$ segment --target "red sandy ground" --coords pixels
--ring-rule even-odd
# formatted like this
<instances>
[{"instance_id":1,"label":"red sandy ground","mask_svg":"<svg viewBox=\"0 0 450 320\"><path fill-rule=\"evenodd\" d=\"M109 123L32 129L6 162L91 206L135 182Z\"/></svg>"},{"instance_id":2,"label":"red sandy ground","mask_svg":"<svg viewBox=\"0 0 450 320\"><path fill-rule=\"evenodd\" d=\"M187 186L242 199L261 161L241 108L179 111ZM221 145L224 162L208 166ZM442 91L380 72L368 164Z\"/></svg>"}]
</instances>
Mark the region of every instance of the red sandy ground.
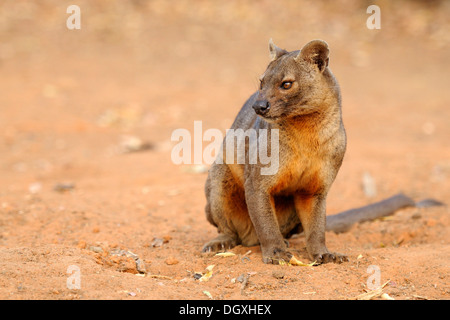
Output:
<instances>
[{"instance_id":1,"label":"red sandy ground","mask_svg":"<svg viewBox=\"0 0 450 320\"><path fill-rule=\"evenodd\" d=\"M388 283L382 290L394 299L449 299L450 224L448 207L400 210L392 218L360 224L343 234L326 233L329 250L348 254L350 261L341 265L329 264L313 267L264 265L258 247L235 247L231 258L200 253L203 243L216 236L216 230L205 220L203 190L206 174L189 165L178 166L171 162L171 132L179 127L193 131L194 120L203 120L203 129L217 128L225 132L243 103L256 88L258 76L263 72L268 59L267 42L271 36L280 47L295 50L314 37L329 41L331 49L330 66L342 86L344 120L348 135L348 150L342 167L328 198L328 215L367 204L403 191L417 200L431 197L448 203L450 182L450 116L448 88L449 61L448 36L437 27L431 34L425 29L429 22L448 15L448 5L434 11L412 7L406 13L396 6L384 10L382 30L367 30L365 8L342 7L324 10L310 3L294 8L276 8L271 2L222 5L224 11L204 5L202 10L189 9L189 3L168 9L160 2L149 8L132 7L112 8L81 2L83 17L81 31L68 31L65 27L66 5L47 1L45 6L27 10L15 8L17 2L8 2L2 6L2 54L0 62L0 178L0 299L210 299L203 291L209 292L213 299L351 299L367 291L368 267L373 264L380 268L381 284ZM121 149L124 136L136 137L151 144L151 148L137 152L125 152ZM111 255L118 249L134 252L145 264L147 275L137 275L133 259ZM72 265L78 266L81 274L81 289L67 288L68 268ZM304 237L298 236L290 240L292 250L300 260L307 262ZM375 179L377 194L367 198L362 187L362 176L366 171ZM208 265L214 265L212 277L204 283L194 278L195 272L203 273ZM236 278L251 273L245 288ZM54 189L62 184L72 185L68 191ZM329 13L330 21L312 18ZM155 238L165 239L160 246L152 246ZM402 19L411 19L413 25L406 25Z\"/></svg>"}]
</instances>

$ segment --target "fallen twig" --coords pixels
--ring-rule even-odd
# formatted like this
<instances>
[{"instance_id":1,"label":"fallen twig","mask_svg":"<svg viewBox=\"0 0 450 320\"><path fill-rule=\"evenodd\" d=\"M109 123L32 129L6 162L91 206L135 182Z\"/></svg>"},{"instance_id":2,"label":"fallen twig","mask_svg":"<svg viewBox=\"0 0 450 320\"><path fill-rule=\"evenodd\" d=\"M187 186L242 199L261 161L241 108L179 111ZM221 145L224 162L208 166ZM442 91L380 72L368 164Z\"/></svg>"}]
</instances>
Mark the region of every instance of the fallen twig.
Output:
<instances>
[{"instance_id":1,"label":"fallen twig","mask_svg":"<svg viewBox=\"0 0 450 320\"><path fill-rule=\"evenodd\" d=\"M358 300L370 300L377 297L381 296L383 293L383 289L390 281L390 280L388 281L378 288L374 290L369 291L363 294L361 294L353 298L353 299Z\"/></svg>"}]
</instances>

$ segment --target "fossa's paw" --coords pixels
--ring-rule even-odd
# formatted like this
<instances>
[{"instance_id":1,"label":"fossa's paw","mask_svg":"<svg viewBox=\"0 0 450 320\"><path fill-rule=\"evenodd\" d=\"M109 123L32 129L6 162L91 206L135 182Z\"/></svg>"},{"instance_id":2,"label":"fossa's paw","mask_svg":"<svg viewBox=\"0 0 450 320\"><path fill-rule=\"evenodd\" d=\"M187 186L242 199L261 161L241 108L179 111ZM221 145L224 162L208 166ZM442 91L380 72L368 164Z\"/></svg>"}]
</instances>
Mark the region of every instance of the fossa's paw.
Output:
<instances>
[{"instance_id":1,"label":"fossa's paw","mask_svg":"<svg viewBox=\"0 0 450 320\"><path fill-rule=\"evenodd\" d=\"M206 243L203 247L202 252L214 252L225 251L231 249L237 245L237 242L235 238L227 235L219 235L218 237Z\"/></svg>"},{"instance_id":2,"label":"fossa's paw","mask_svg":"<svg viewBox=\"0 0 450 320\"><path fill-rule=\"evenodd\" d=\"M348 262L349 260L347 256L342 254L326 252L327 253L318 254L314 255L312 259L314 262L315 260L317 264L329 263L330 262L337 263L339 264L344 262Z\"/></svg>"},{"instance_id":3,"label":"fossa's paw","mask_svg":"<svg viewBox=\"0 0 450 320\"><path fill-rule=\"evenodd\" d=\"M263 262L267 264L279 264L284 262L288 263L291 259L293 255L289 252L283 249L277 248L273 249L267 250L263 250Z\"/></svg>"}]
</instances>

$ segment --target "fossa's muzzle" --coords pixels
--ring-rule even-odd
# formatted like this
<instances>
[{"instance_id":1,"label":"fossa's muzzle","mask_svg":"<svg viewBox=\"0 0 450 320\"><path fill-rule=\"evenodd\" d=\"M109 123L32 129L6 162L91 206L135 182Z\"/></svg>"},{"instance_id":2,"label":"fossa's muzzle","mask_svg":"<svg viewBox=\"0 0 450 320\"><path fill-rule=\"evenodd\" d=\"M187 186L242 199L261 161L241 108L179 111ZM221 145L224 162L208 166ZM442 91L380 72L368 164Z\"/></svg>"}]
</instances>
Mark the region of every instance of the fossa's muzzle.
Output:
<instances>
[{"instance_id":1,"label":"fossa's muzzle","mask_svg":"<svg viewBox=\"0 0 450 320\"><path fill-rule=\"evenodd\" d=\"M270 103L266 100L257 100L252 106L255 111L258 115L264 115L269 111L270 107Z\"/></svg>"}]
</instances>

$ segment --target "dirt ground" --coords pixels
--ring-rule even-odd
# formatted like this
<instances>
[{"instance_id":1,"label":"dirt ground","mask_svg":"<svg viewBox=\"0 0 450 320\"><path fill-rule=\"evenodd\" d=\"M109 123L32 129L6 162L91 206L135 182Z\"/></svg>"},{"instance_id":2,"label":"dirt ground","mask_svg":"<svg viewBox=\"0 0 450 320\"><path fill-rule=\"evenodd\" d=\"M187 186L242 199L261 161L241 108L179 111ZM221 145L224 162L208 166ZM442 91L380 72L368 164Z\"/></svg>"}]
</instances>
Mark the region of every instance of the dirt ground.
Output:
<instances>
[{"instance_id":1,"label":"dirt ground","mask_svg":"<svg viewBox=\"0 0 450 320\"><path fill-rule=\"evenodd\" d=\"M384 292L394 299L450 299L450 223L448 206L399 210L393 217L354 226L349 232L341 234L327 233L328 249L348 254L350 261L341 265L329 264L312 267L264 265L259 247L237 247L230 251L236 255L226 257L200 253L203 244L215 236L217 231L205 220L203 191L208 165L175 165L171 159L171 132L182 127L193 133L194 121L202 121L203 129L216 128L225 132L246 99L257 89L258 78L268 64L268 39L291 51L318 37L330 43L330 66L342 87L343 115L348 137L348 148L344 162L327 200L328 215L378 201L401 191L417 200L433 198L450 203L450 97L448 93L450 64L449 3L444 1L376 1L381 10L381 30L369 30L366 25L368 2L340 1L329 2L299 1L52 1L1 1L0 6L0 299L287 299L353 299L366 292L375 266ZM69 30L66 25L68 5L77 4L81 10L81 30ZM302 262L310 262L306 254L304 238L300 235L290 240L291 249ZM370 177L376 193L367 192L364 177ZM211 278L201 282L208 276L206 268L213 265Z\"/></svg>"}]
</instances>

